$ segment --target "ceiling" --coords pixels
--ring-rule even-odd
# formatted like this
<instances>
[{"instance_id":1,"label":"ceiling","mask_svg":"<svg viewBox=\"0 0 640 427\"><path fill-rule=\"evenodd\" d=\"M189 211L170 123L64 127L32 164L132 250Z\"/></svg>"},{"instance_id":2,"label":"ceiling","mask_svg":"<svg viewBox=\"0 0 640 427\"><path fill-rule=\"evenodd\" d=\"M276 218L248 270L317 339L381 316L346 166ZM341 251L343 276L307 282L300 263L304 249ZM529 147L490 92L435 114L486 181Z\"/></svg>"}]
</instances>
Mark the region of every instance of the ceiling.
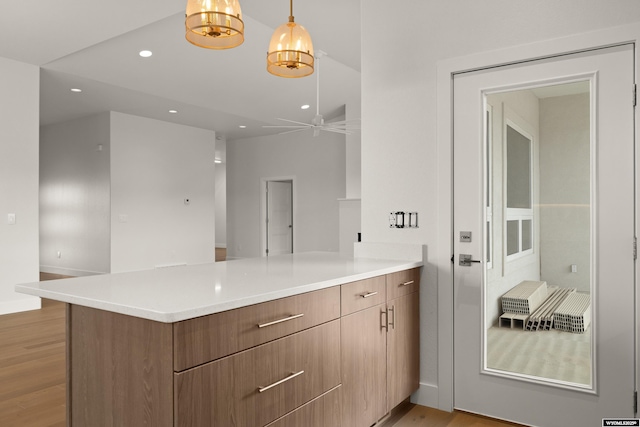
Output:
<instances>
[{"instance_id":1,"label":"ceiling","mask_svg":"<svg viewBox=\"0 0 640 427\"><path fill-rule=\"evenodd\" d=\"M277 133L274 129L262 129L263 125L285 124L275 119L279 117L310 123L316 111L316 74L302 79L286 79L273 76L266 71L266 54L270 38L275 28L288 20L289 0L240 0L245 26L245 42L237 48L219 51L197 48L184 39L185 0L56 0L36 0L32 2L0 1L0 56L41 66L41 94L40 123L46 125L105 111L115 111L213 130L227 140ZM296 0L293 4L295 20L310 32L316 51L321 50L329 55L321 59L320 113L329 118L343 114L345 104L360 101L360 0ZM145 49L154 52L150 58L141 58L138 52ZM302 104L312 105L307 111L299 109ZM81 88L82 93L72 93L70 88Z\"/></svg>"}]
</instances>

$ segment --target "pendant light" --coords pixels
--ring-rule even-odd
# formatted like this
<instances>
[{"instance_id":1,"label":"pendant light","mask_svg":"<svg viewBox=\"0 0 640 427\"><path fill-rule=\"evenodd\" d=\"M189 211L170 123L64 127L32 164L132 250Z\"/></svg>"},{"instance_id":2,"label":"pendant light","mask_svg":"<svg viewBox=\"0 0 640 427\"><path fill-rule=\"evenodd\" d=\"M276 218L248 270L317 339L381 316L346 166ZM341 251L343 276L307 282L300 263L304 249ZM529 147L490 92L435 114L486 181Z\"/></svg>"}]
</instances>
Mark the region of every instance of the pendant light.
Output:
<instances>
[{"instance_id":1,"label":"pendant light","mask_svg":"<svg viewBox=\"0 0 640 427\"><path fill-rule=\"evenodd\" d=\"M269 45L269 49L267 55L267 71L277 76L291 78L295 78L307 76L312 74L314 70L314 54L311 38L306 29L300 25L294 22L293 9L293 0L290 0L290 14L288 22L279 26L274 32Z\"/></svg>"},{"instance_id":2,"label":"pendant light","mask_svg":"<svg viewBox=\"0 0 640 427\"><path fill-rule=\"evenodd\" d=\"M226 49L238 46L244 42L244 25L240 6L237 0L188 0L187 4L185 24L187 41L197 46L212 49Z\"/></svg>"}]
</instances>

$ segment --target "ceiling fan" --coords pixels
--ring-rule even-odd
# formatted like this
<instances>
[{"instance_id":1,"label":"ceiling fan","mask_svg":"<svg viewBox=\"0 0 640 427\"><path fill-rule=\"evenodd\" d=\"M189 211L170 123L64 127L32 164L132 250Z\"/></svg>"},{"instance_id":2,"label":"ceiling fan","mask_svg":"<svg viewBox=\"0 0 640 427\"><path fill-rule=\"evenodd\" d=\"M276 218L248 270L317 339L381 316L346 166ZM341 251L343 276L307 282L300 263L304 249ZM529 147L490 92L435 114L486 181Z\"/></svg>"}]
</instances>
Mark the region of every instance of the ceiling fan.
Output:
<instances>
[{"instance_id":1,"label":"ceiling fan","mask_svg":"<svg viewBox=\"0 0 640 427\"><path fill-rule=\"evenodd\" d=\"M316 86L316 102L317 112L311 123L307 123L281 118L276 119L293 124L289 125L283 125L263 126L263 128L269 128L290 129L278 134L285 134L303 131L311 129L314 137L319 135L320 131L324 131L350 135L356 130L360 129L359 125L360 119L344 120L339 121L325 122L323 117L320 113L320 58L328 54L320 50L316 51L315 58L317 79Z\"/></svg>"}]
</instances>

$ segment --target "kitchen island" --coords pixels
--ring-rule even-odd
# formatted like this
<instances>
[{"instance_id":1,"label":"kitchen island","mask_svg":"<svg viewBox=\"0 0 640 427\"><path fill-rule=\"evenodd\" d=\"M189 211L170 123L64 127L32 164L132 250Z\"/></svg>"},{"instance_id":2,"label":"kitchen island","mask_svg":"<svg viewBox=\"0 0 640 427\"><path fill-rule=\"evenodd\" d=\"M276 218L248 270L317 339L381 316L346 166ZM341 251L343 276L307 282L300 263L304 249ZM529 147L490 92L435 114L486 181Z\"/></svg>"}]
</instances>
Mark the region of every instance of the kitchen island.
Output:
<instances>
[{"instance_id":1,"label":"kitchen island","mask_svg":"<svg viewBox=\"0 0 640 427\"><path fill-rule=\"evenodd\" d=\"M149 426L370 426L417 389L419 373L419 286L421 261L403 261L350 258L331 253L305 253L149 270L17 285L17 291L67 303L67 403L68 425Z\"/></svg>"}]
</instances>

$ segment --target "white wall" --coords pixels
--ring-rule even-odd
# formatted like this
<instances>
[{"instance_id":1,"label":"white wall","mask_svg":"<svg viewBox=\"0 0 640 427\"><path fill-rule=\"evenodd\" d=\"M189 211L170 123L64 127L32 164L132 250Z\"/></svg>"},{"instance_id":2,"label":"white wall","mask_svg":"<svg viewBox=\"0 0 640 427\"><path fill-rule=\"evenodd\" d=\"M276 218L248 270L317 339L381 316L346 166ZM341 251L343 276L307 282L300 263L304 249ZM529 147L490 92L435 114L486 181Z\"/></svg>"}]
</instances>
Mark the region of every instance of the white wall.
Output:
<instances>
[{"instance_id":1,"label":"white wall","mask_svg":"<svg viewBox=\"0 0 640 427\"><path fill-rule=\"evenodd\" d=\"M579 291L590 292L590 286L590 144L590 94L584 94L561 96L542 99L540 103L540 120L541 144L540 148L541 206L541 277L550 284L563 287L576 287ZM572 273L570 267L574 263L577 267L577 273Z\"/></svg>"},{"instance_id":2,"label":"white wall","mask_svg":"<svg viewBox=\"0 0 640 427\"><path fill-rule=\"evenodd\" d=\"M421 347L426 350L421 353L421 403L438 407L438 341L437 330L438 310L450 311L451 307L437 307L438 269L450 269L450 264L438 264L438 232L440 220L439 211L447 208L438 206L438 141L436 132L437 118L437 65L439 60L585 32L640 21L640 2L633 0L617 0L614 7L607 1L568 0L551 4L542 0L519 2L508 0L484 1L451 0L402 2L399 7L402 13L402 38L390 37L388 32L380 31L380 22L388 22L388 2L381 0L362 1L362 231L364 241L420 243L429 246L422 280L421 313ZM389 229L387 220L388 212L400 209L420 212L420 229Z\"/></svg>"},{"instance_id":3,"label":"white wall","mask_svg":"<svg viewBox=\"0 0 640 427\"><path fill-rule=\"evenodd\" d=\"M362 171L361 162L361 132L356 130L346 136L346 197L350 199L359 199L361 196L361 175ZM353 126L359 129L361 126L361 109L360 90L354 95L357 99L345 106L345 119Z\"/></svg>"},{"instance_id":4,"label":"white wall","mask_svg":"<svg viewBox=\"0 0 640 427\"><path fill-rule=\"evenodd\" d=\"M110 114L106 112L62 123L40 127L40 271L76 276L110 272Z\"/></svg>"},{"instance_id":5,"label":"white wall","mask_svg":"<svg viewBox=\"0 0 640 427\"><path fill-rule=\"evenodd\" d=\"M40 308L40 298L15 293L14 286L19 283L39 281L38 202L39 75L39 67L5 59L0 57L0 314ZM8 225L8 213L16 214L16 225Z\"/></svg>"},{"instance_id":6,"label":"white wall","mask_svg":"<svg viewBox=\"0 0 640 427\"><path fill-rule=\"evenodd\" d=\"M227 141L227 234L228 240L227 253L230 258L240 258L261 256L260 220L261 194L261 178L292 178L294 182L294 252L318 250L338 252L339 248L339 222L338 199L345 197L345 138L341 135L322 131L318 137L311 136L311 132L301 132L292 134Z\"/></svg>"},{"instance_id":7,"label":"white wall","mask_svg":"<svg viewBox=\"0 0 640 427\"><path fill-rule=\"evenodd\" d=\"M360 233L361 221L361 199L339 199L339 252L349 256L354 256L354 245L358 240L358 233Z\"/></svg>"},{"instance_id":8,"label":"white wall","mask_svg":"<svg viewBox=\"0 0 640 427\"><path fill-rule=\"evenodd\" d=\"M118 272L153 268L157 266L186 263L191 264L215 261L215 199L214 169L215 132L119 113L111 112L111 272ZM187 206L183 201L187 198L191 201Z\"/></svg>"},{"instance_id":9,"label":"white wall","mask_svg":"<svg viewBox=\"0 0 640 427\"><path fill-rule=\"evenodd\" d=\"M227 235L226 230L227 226L226 203L227 198L226 191L226 187L227 183L226 178L226 163L215 164L215 241L215 247L226 248L227 244Z\"/></svg>"},{"instance_id":10,"label":"white wall","mask_svg":"<svg viewBox=\"0 0 640 427\"><path fill-rule=\"evenodd\" d=\"M216 247L226 248L227 244L227 212L227 198L226 189L227 185L226 158L226 137L216 137L216 146L215 155L222 163L215 163L215 227Z\"/></svg>"}]
</instances>

